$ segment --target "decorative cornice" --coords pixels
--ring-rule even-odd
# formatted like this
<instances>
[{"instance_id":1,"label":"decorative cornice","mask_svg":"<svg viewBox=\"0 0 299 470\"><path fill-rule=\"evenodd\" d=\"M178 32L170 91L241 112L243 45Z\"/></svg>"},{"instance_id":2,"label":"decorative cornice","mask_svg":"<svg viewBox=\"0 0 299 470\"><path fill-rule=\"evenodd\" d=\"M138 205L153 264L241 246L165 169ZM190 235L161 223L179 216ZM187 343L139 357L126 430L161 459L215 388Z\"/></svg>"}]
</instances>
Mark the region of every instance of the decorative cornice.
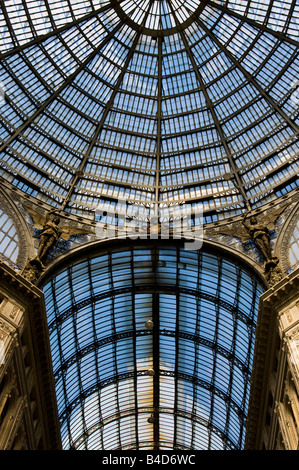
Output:
<instances>
[{"instance_id":1,"label":"decorative cornice","mask_svg":"<svg viewBox=\"0 0 299 470\"><path fill-rule=\"evenodd\" d=\"M275 285L268 289L265 293L260 296L260 302L264 304L264 308L268 308L272 310L274 305L276 310L284 308L284 306L289 304L293 300L298 298L299 288L299 267L291 273L287 275Z\"/></svg>"},{"instance_id":2,"label":"decorative cornice","mask_svg":"<svg viewBox=\"0 0 299 470\"><path fill-rule=\"evenodd\" d=\"M290 244L290 240L293 233L296 225L299 219L299 203L298 201L299 197L298 193L297 196L292 199L291 203L288 208L285 221L278 237L276 246L277 256L280 258L282 267L286 273L288 271L292 268L290 260L289 252Z\"/></svg>"},{"instance_id":3,"label":"decorative cornice","mask_svg":"<svg viewBox=\"0 0 299 470\"><path fill-rule=\"evenodd\" d=\"M48 450L59 450L61 446L58 415L50 348L47 323L43 292L4 263L0 261L0 285L7 298L14 299L17 303L21 303L25 308L26 321L30 331L30 336L34 353L37 385L38 385L42 416L47 431L45 437L47 442Z\"/></svg>"},{"instance_id":4,"label":"decorative cornice","mask_svg":"<svg viewBox=\"0 0 299 470\"><path fill-rule=\"evenodd\" d=\"M1 184L0 193L0 206L6 214L10 217L14 224L15 229L18 237L18 254L17 259L15 264L21 269L26 264L30 251L30 247L31 243L29 231L23 216L17 207L10 193ZM13 264L11 260L7 260L8 263Z\"/></svg>"},{"instance_id":5,"label":"decorative cornice","mask_svg":"<svg viewBox=\"0 0 299 470\"><path fill-rule=\"evenodd\" d=\"M297 269L261 295L257 324L255 349L254 354L251 390L246 435L245 450L259 450L262 430L264 422L267 396L266 395L270 376L273 369L273 364L278 338L278 312L299 297L299 269Z\"/></svg>"}]
</instances>

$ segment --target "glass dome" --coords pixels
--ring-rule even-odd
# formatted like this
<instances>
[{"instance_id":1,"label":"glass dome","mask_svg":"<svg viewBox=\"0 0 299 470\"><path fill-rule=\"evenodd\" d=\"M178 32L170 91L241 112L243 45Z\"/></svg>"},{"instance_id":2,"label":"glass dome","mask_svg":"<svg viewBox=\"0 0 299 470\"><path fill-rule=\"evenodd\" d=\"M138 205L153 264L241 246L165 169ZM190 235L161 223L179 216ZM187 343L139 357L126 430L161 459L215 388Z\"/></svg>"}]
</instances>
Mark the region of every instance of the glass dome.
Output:
<instances>
[{"instance_id":1,"label":"glass dome","mask_svg":"<svg viewBox=\"0 0 299 470\"><path fill-rule=\"evenodd\" d=\"M259 207L282 196L297 187L298 179L298 15L299 7L295 1L204 1L158 0L46 1L12 0L1 3L1 52L0 79L2 84L0 174L7 184L44 203L90 221L95 219L96 210L112 210L119 199L137 202L145 207L160 204L186 203L195 208L199 204L203 207L205 223L216 222Z\"/></svg>"}]
</instances>

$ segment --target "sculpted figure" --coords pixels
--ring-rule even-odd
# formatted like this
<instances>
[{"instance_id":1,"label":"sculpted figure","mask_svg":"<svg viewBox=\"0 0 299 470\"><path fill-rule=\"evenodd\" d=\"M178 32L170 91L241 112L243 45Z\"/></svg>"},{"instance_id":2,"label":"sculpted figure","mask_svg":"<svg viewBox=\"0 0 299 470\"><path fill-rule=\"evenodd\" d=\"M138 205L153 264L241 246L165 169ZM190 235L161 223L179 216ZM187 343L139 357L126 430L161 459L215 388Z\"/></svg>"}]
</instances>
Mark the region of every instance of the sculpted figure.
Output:
<instances>
[{"instance_id":1,"label":"sculpted figure","mask_svg":"<svg viewBox=\"0 0 299 470\"><path fill-rule=\"evenodd\" d=\"M270 243L269 229L268 229L267 225L258 222L255 216L251 216L249 220L250 221L246 220L250 212L247 212L243 217L242 223L245 227L249 233L255 244L264 257L266 262L271 260L272 258Z\"/></svg>"},{"instance_id":2,"label":"sculpted figure","mask_svg":"<svg viewBox=\"0 0 299 470\"><path fill-rule=\"evenodd\" d=\"M49 251L54 245L59 238L60 238L63 233L68 233L68 231L64 230L59 227L60 219L57 215L51 221L50 217L52 214L58 212L58 210L52 210L47 213L45 222L43 226L43 230L40 236L38 250L36 259L42 264L46 258Z\"/></svg>"},{"instance_id":3,"label":"sculpted figure","mask_svg":"<svg viewBox=\"0 0 299 470\"><path fill-rule=\"evenodd\" d=\"M250 209L241 219L233 223L229 223L218 227L206 230L207 235L221 234L239 238L243 244L252 240L257 249L264 259L264 274L270 286L273 285L285 276L285 275L280 266L280 262L277 256L272 253L270 241L270 235L271 231L275 231L275 222L287 207L287 203L278 206L268 207L267 210L260 214L258 219L252 213Z\"/></svg>"},{"instance_id":4,"label":"sculpted figure","mask_svg":"<svg viewBox=\"0 0 299 470\"><path fill-rule=\"evenodd\" d=\"M67 225L60 226L60 218L57 214L52 217L52 215L63 211L63 209L54 209L47 212L46 214L24 204L24 207L33 219L34 223L34 228L42 231L39 237L39 243L37 249L37 256L34 258L28 261L22 273L23 276L31 282L35 283L42 273L45 268L44 264L47 259L49 252L59 239L61 238L66 241L70 239L70 237L74 235L87 234L91 232L91 230L75 226L71 227L68 221L67 221ZM64 219L64 225L66 222Z\"/></svg>"}]
</instances>

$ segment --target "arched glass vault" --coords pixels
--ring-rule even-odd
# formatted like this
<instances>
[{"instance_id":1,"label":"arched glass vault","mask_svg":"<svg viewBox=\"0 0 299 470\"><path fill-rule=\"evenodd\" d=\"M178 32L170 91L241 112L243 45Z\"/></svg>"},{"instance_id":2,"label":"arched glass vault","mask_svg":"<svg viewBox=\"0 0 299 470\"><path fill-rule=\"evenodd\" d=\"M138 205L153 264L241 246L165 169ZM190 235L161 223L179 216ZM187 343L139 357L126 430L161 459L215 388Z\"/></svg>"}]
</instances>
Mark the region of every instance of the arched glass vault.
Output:
<instances>
[{"instance_id":1,"label":"arched glass vault","mask_svg":"<svg viewBox=\"0 0 299 470\"><path fill-rule=\"evenodd\" d=\"M209 248L193 251L184 249L180 243L164 243L157 241L145 243L102 244L88 253L80 252L50 272L43 288L45 296L62 438L64 448L93 449L243 449L248 404L258 302L263 286L257 275L244 263Z\"/></svg>"}]
</instances>

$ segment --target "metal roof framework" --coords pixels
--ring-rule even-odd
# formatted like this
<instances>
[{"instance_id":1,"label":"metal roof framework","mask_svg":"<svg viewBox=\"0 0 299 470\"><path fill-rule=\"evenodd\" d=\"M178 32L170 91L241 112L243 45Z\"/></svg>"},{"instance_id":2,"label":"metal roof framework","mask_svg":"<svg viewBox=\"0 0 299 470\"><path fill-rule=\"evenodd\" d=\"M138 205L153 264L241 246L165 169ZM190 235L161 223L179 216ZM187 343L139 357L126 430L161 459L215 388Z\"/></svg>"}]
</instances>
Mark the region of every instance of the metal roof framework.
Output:
<instances>
[{"instance_id":1,"label":"metal roof framework","mask_svg":"<svg viewBox=\"0 0 299 470\"><path fill-rule=\"evenodd\" d=\"M0 176L9 184L42 203L88 221L97 221L97 211L101 210L103 222L116 223L117 218L110 217L121 200L150 216L152 206L188 205L195 209L202 207L204 224L229 219L251 209L258 209L295 189L298 182L298 5L295 0L273 1L112 0L54 1L9 0L0 2L0 70L1 90ZM235 260L201 250L196 252L171 247L163 248L158 243L141 248L137 243L86 257L65 267L45 284L61 430L65 447L119 449L188 449L243 448L258 297L262 290L257 278ZM153 321L153 330L144 325L147 320Z\"/></svg>"},{"instance_id":2,"label":"metal roof framework","mask_svg":"<svg viewBox=\"0 0 299 470\"><path fill-rule=\"evenodd\" d=\"M2 46L0 75L3 85L4 97L1 108L1 175L5 180L41 201L70 213L93 220L97 209L114 210L119 198L144 205L184 203L194 207L202 204L205 223L214 222L259 207L287 193L297 186L298 124L297 74L298 42L297 38L298 6L295 1L276 2L190 1L75 1L57 3L50 1L35 2L15 0L1 3Z\"/></svg>"},{"instance_id":3,"label":"metal roof framework","mask_svg":"<svg viewBox=\"0 0 299 470\"><path fill-rule=\"evenodd\" d=\"M51 273L45 278L43 288L47 305L49 332L63 446L67 448L85 449L184 450L242 449L245 435L258 304L264 286L253 271L235 258L208 248L195 251L184 249L182 243L165 243L157 240L145 243L105 244L84 254L84 251L52 268Z\"/></svg>"}]
</instances>

